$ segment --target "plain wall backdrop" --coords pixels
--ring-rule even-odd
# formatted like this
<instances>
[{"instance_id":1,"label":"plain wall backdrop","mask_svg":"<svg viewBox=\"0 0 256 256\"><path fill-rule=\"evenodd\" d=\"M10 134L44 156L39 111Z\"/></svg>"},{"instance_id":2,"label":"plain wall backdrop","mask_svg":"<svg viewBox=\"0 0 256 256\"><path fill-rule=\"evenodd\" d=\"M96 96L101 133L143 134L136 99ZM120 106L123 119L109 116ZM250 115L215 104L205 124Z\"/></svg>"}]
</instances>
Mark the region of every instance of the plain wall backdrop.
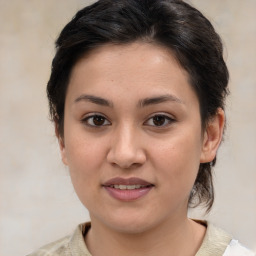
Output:
<instances>
[{"instance_id":1,"label":"plain wall backdrop","mask_svg":"<svg viewBox=\"0 0 256 256\"><path fill-rule=\"evenodd\" d=\"M48 104L46 98L45 88L49 77L51 62L54 52L54 42L58 34L63 27L79 9L94 1L70 0L14 0L10 1L0 0L0 255L7 256L25 255L45 244L62 237L72 232L76 225L89 219L88 213L78 200L72 187L69 177L68 170L61 162L53 126L48 119ZM227 128L224 142L218 154L218 161L215 172L216 201L212 211L209 215L200 217L208 219L231 233L245 245L256 251L256 74L256 0L237 1L231 0L191 0L190 2L205 14L212 22L223 39L225 47L225 57L231 74L230 87L231 94L227 106ZM200 211L195 211L190 216L201 216Z\"/></svg>"}]
</instances>

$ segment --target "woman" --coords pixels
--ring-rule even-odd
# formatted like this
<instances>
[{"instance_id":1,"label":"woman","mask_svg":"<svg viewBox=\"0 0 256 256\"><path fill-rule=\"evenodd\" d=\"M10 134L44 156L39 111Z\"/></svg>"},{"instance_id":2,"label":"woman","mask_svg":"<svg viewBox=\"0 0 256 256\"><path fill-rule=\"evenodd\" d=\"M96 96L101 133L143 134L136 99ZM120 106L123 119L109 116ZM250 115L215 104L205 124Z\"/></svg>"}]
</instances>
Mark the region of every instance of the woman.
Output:
<instances>
[{"instance_id":1,"label":"woman","mask_svg":"<svg viewBox=\"0 0 256 256\"><path fill-rule=\"evenodd\" d=\"M71 22L66 25L56 42L57 52L52 64L52 72L47 88L51 117L55 124L56 135L58 139L63 163L69 167L71 179L78 197L90 213L91 222L79 225L74 234L44 247L31 255L166 255L182 256L197 255L254 255L225 232L204 221L188 220L187 213L188 207L204 204L208 212L211 208L214 200L212 177L212 168L216 161L216 154L221 141L225 122L224 105L228 90L228 71L222 56L222 47L221 40L208 20L197 10L180 0L101 0L78 12Z\"/></svg>"}]
</instances>

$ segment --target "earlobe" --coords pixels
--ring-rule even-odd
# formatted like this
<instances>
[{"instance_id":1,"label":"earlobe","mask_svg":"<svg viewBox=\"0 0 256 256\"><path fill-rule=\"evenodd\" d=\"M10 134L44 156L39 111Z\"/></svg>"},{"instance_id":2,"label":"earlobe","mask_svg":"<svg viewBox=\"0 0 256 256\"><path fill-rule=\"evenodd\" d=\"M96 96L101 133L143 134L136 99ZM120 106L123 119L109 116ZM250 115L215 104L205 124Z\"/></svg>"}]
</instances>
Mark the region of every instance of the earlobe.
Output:
<instances>
[{"instance_id":1,"label":"earlobe","mask_svg":"<svg viewBox=\"0 0 256 256\"><path fill-rule=\"evenodd\" d=\"M59 137L58 139L60 150L62 161L65 165L69 165L68 164L66 156L65 146L64 141L62 137Z\"/></svg>"},{"instance_id":2,"label":"earlobe","mask_svg":"<svg viewBox=\"0 0 256 256\"><path fill-rule=\"evenodd\" d=\"M205 129L204 133L202 149L201 154L200 163L207 163L213 161L216 155L219 146L221 142L224 128L225 120L225 114L223 110L224 109L219 108L216 114L208 123L206 128Z\"/></svg>"},{"instance_id":3,"label":"earlobe","mask_svg":"<svg viewBox=\"0 0 256 256\"><path fill-rule=\"evenodd\" d=\"M68 162L67 161L65 148L64 137L60 135L58 127L56 123L55 124L55 134L58 140L58 142L60 150L62 161L65 165L68 165Z\"/></svg>"}]
</instances>

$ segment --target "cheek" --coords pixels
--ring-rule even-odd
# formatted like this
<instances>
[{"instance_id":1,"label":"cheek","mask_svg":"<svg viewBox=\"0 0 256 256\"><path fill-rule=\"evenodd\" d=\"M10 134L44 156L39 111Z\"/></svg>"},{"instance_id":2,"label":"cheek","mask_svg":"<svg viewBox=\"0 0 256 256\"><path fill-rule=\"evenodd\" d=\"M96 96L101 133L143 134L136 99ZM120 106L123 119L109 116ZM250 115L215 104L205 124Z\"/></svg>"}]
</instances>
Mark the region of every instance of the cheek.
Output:
<instances>
[{"instance_id":1,"label":"cheek","mask_svg":"<svg viewBox=\"0 0 256 256\"><path fill-rule=\"evenodd\" d=\"M161 181L165 181L166 185L171 187L176 190L183 190L190 191L193 185L196 178L200 163L201 143L200 135L198 136L192 133L194 135L192 136L188 133L185 137L183 133L182 135L174 137L154 145L151 150L152 159L153 159L154 168L159 171L158 176Z\"/></svg>"},{"instance_id":2,"label":"cheek","mask_svg":"<svg viewBox=\"0 0 256 256\"><path fill-rule=\"evenodd\" d=\"M98 143L90 137L85 138L82 136L70 136L66 141L66 155L68 163L71 179L74 186L78 193L85 190L89 189L92 184L96 185L100 181L97 178L101 169L101 165L103 164L104 148L102 147L102 143Z\"/></svg>"},{"instance_id":3,"label":"cheek","mask_svg":"<svg viewBox=\"0 0 256 256\"><path fill-rule=\"evenodd\" d=\"M99 160L99 153L94 146L89 147L87 143L83 143L79 142L80 143L75 143L67 147L68 151L68 162L70 177L75 191L82 204L86 207L90 206L92 200L91 195L95 193L100 185L99 178L100 161Z\"/></svg>"}]
</instances>

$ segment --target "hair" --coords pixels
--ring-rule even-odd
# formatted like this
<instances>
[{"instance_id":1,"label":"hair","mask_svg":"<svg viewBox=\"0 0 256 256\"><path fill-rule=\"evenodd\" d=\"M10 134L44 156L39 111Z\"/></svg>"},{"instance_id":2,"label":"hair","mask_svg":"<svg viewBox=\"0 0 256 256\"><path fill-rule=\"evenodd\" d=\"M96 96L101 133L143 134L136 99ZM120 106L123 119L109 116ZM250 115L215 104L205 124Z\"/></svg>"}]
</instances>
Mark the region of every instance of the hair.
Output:
<instances>
[{"instance_id":1,"label":"hair","mask_svg":"<svg viewBox=\"0 0 256 256\"><path fill-rule=\"evenodd\" d=\"M95 3L79 11L68 24L64 27L56 41L56 54L52 62L51 76L47 85L47 91L51 120L55 122L57 132L60 137L64 137L64 109L66 93L72 69L79 59L94 49L107 44L116 44L121 45L139 41L156 44L169 49L180 64L188 73L191 86L195 91L199 100L202 128L205 129L207 123L217 112L219 107L224 109L225 99L228 93L228 82L229 76L227 67L223 59L223 48L221 40L208 19L204 17L200 11L181 0L100 0ZM211 209L214 199L212 168L216 162L216 157L212 162L200 164L198 174L189 199L189 206L193 207L203 204L207 208L207 212Z\"/></svg>"}]
</instances>

